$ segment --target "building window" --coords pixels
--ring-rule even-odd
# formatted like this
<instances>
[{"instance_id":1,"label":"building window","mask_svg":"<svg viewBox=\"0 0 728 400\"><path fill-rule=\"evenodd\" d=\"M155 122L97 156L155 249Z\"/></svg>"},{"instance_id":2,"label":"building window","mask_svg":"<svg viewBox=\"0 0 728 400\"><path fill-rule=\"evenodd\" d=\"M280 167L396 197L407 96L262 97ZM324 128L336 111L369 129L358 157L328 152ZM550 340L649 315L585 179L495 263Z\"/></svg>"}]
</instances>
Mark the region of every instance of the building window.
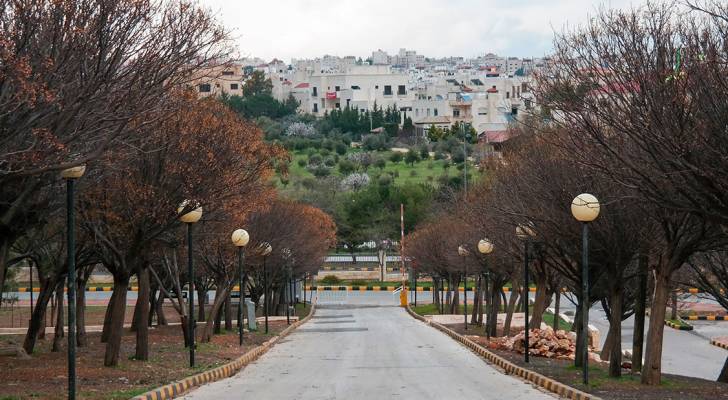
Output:
<instances>
[{"instance_id":1,"label":"building window","mask_svg":"<svg viewBox=\"0 0 728 400\"><path fill-rule=\"evenodd\" d=\"M392 89L391 85L385 85L384 88L384 95L387 96L391 96L392 94Z\"/></svg>"},{"instance_id":2,"label":"building window","mask_svg":"<svg viewBox=\"0 0 728 400\"><path fill-rule=\"evenodd\" d=\"M521 92L528 92L528 87L527 82L526 84L525 82L521 84Z\"/></svg>"},{"instance_id":3,"label":"building window","mask_svg":"<svg viewBox=\"0 0 728 400\"><path fill-rule=\"evenodd\" d=\"M340 91L340 86L335 86L335 91L338 91L336 92Z\"/></svg>"},{"instance_id":4,"label":"building window","mask_svg":"<svg viewBox=\"0 0 728 400\"><path fill-rule=\"evenodd\" d=\"M335 108L340 109L340 103L336 102L338 103L335 103Z\"/></svg>"},{"instance_id":5,"label":"building window","mask_svg":"<svg viewBox=\"0 0 728 400\"><path fill-rule=\"evenodd\" d=\"M232 83L234 84L230 84L230 89L233 90L238 90L239 86L237 83Z\"/></svg>"},{"instance_id":6,"label":"building window","mask_svg":"<svg viewBox=\"0 0 728 400\"><path fill-rule=\"evenodd\" d=\"M234 72L232 71L223 71L222 74L224 76L230 76L234 75Z\"/></svg>"},{"instance_id":7,"label":"building window","mask_svg":"<svg viewBox=\"0 0 728 400\"><path fill-rule=\"evenodd\" d=\"M400 95L406 95L406 90L405 85L399 85L397 94Z\"/></svg>"},{"instance_id":8,"label":"building window","mask_svg":"<svg viewBox=\"0 0 728 400\"><path fill-rule=\"evenodd\" d=\"M438 109L436 108L434 108L434 116L438 116Z\"/></svg>"},{"instance_id":9,"label":"building window","mask_svg":"<svg viewBox=\"0 0 728 400\"><path fill-rule=\"evenodd\" d=\"M352 85L351 88L353 90L360 90L360 86L356 85Z\"/></svg>"},{"instance_id":10,"label":"building window","mask_svg":"<svg viewBox=\"0 0 728 400\"><path fill-rule=\"evenodd\" d=\"M211 85L209 84L200 84L198 87L199 92L204 93L211 92Z\"/></svg>"},{"instance_id":11,"label":"building window","mask_svg":"<svg viewBox=\"0 0 728 400\"><path fill-rule=\"evenodd\" d=\"M454 109L453 112L453 117L459 117L460 115L460 110L456 109Z\"/></svg>"},{"instance_id":12,"label":"building window","mask_svg":"<svg viewBox=\"0 0 728 400\"><path fill-rule=\"evenodd\" d=\"M346 99L346 107L348 108L350 107L350 103L351 99Z\"/></svg>"},{"instance_id":13,"label":"building window","mask_svg":"<svg viewBox=\"0 0 728 400\"><path fill-rule=\"evenodd\" d=\"M517 107L513 107L511 111L511 115L516 116L518 113L518 109Z\"/></svg>"},{"instance_id":14,"label":"building window","mask_svg":"<svg viewBox=\"0 0 728 400\"><path fill-rule=\"evenodd\" d=\"M419 115L419 108L416 108L415 111L415 116L418 117Z\"/></svg>"},{"instance_id":15,"label":"building window","mask_svg":"<svg viewBox=\"0 0 728 400\"><path fill-rule=\"evenodd\" d=\"M313 87L312 92L312 96L316 97L317 95L317 87Z\"/></svg>"},{"instance_id":16,"label":"building window","mask_svg":"<svg viewBox=\"0 0 728 400\"><path fill-rule=\"evenodd\" d=\"M316 113L318 112L318 103L313 103L313 112Z\"/></svg>"},{"instance_id":17,"label":"building window","mask_svg":"<svg viewBox=\"0 0 728 400\"><path fill-rule=\"evenodd\" d=\"M510 97L510 92L507 91L506 94L506 98L509 99Z\"/></svg>"}]
</instances>

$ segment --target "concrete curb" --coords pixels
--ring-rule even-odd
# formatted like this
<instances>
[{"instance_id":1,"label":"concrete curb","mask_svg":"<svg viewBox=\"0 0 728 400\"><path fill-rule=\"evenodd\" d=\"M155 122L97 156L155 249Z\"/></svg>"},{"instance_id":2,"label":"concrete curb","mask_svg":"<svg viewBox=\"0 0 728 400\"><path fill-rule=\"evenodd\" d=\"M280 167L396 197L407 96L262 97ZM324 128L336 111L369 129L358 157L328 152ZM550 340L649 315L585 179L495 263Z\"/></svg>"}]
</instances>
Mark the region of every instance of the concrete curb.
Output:
<instances>
[{"instance_id":1,"label":"concrete curb","mask_svg":"<svg viewBox=\"0 0 728 400\"><path fill-rule=\"evenodd\" d=\"M665 325L671 328L678 330L686 331L690 331L694 329L695 328L691 325L687 324L688 325L679 325L672 322L665 320Z\"/></svg>"},{"instance_id":2,"label":"concrete curb","mask_svg":"<svg viewBox=\"0 0 728 400\"><path fill-rule=\"evenodd\" d=\"M430 321L411 310L408 305L405 310L413 317L445 333L479 355L484 358L490 363L495 365L502 369L506 375L515 375L542 388L558 395L563 398L574 400L601 400L600 398L571 387L532 371L522 368L491 352L473 341L438 323Z\"/></svg>"},{"instance_id":3,"label":"concrete curb","mask_svg":"<svg viewBox=\"0 0 728 400\"><path fill-rule=\"evenodd\" d=\"M266 352L277 342L289 334L299 326L311 319L315 311L315 302L314 302L308 315L300 321L295 322L285 329L278 335L272 338L229 363L201 373L184 378L182 380L165 385L134 397L130 400L163 400L172 399L183 394L196 387L230 377L235 374L245 366L254 361Z\"/></svg>"},{"instance_id":4,"label":"concrete curb","mask_svg":"<svg viewBox=\"0 0 728 400\"><path fill-rule=\"evenodd\" d=\"M728 316L708 315L697 316L695 315L691 315L686 318L683 318L692 321L698 320L701 321L728 321Z\"/></svg>"},{"instance_id":5,"label":"concrete curb","mask_svg":"<svg viewBox=\"0 0 728 400\"><path fill-rule=\"evenodd\" d=\"M724 349L728 350L728 344L718 341L714 339L710 339L710 344Z\"/></svg>"}]
</instances>

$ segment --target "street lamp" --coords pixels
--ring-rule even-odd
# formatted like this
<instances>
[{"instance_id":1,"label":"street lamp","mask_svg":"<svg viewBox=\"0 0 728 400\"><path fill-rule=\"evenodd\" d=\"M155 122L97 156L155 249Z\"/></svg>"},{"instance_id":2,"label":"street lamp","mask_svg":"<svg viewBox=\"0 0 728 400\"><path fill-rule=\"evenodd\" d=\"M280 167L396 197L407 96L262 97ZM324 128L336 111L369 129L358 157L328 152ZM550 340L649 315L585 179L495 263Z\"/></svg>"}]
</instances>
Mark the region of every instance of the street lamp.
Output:
<instances>
[{"instance_id":1,"label":"street lamp","mask_svg":"<svg viewBox=\"0 0 728 400\"><path fill-rule=\"evenodd\" d=\"M202 207L196 203L189 200L184 200L177 209L179 216L179 220L187 225L187 232L188 274L189 280L188 293L189 309L188 326L189 348L189 357L190 367L194 367L195 363L195 329L196 327L194 319L194 280L192 234L192 225L200 220L202 213ZM190 210L183 214L185 210Z\"/></svg>"},{"instance_id":2,"label":"street lamp","mask_svg":"<svg viewBox=\"0 0 728 400\"><path fill-rule=\"evenodd\" d=\"M486 238L479 241L477 247L480 253L484 255L488 255L493 251L494 247L493 243ZM490 332L489 328L492 323L490 319L491 315L488 308L492 308L492 293L490 298L486 297L487 301L486 306L486 316L485 331L486 337L490 338ZM489 283L489 275L487 262L487 258L484 259L485 267L485 292L488 293Z\"/></svg>"},{"instance_id":3,"label":"street lamp","mask_svg":"<svg viewBox=\"0 0 728 400\"><path fill-rule=\"evenodd\" d=\"M61 177L66 180L67 188L67 262L69 270L67 279L68 315L68 398L72 400L76 399L76 287L75 254L75 230L74 199L75 181L84 175L86 167L84 164L61 171Z\"/></svg>"},{"instance_id":4,"label":"street lamp","mask_svg":"<svg viewBox=\"0 0 728 400\"><path fill-rule=\"evenodd\" d=\"M269 302L268 286L266 266L266 259L268 255L272 252L272 246L267 242L262 242L259 246L261 253L263 257L263 269L264 291L264 305L265 327L265 333L267 334L269 330L268 321L269 312L268 308Z\"/></svg>"},{"instance_id":5,"label":"street lamp","mask_svg":"<svg viewBox=\"0 0 728 400\"><path fill-rule=\"evenodd\" d=\"M243 310L244 292L244 276L243 271L244 247L249 243L249 235L247 231L243 229L236 229L232 234L231 238L232 242L238 249L238 275L239 295L238 316L239 338L239 345L242 346L243 342L244 318Z\"/></svg>"},{"instance_id":6,"label":"street lamp","mask_svg":"<svg viewBox=\"0 0 728 400\"><path fill-rule=\"evenodd\" d=\"M600 205L598 199L593 195L586 193L582 193L573 199L571 205L571 210L572 214L577 221L582 222L582 321L582 333L581 341L583 352L583 384L588 384L588 323L589 301L588 262L588 224L593 221L598 217L600 210Z\"/></svg>"},{"instance_id":7,"label":"street lamp","mask_svg":"<svg viewBox=\"0 0 728 400\"><path fill-rule=\"evenodd\" d=\"M531 223L526 225L520 224L515 229L517 237L524 242L524 293L523 305L524 311L524 344L525 354L524 359L527 364L529 360L529 291L529 245L535 236L535 232Z\"/></svg>"},{"instance_id":8,"label":"street lamp","mask_svg":"<svg viewBox=\"0 0 728 400\"><path fill-rule=\"evenodd\" d=\"M290 282L292 276L291 265L291 250L288 248L283 248L281 252L285 263L286 283L284 286L284 293L287 294L283 297L287 300L286 303L286 320L288 325L290 325L291 310L291 306L292 292Z\"/></svg>"},{"instance_id":9,"label":"street lamp","mask_svg":"<svg viewBox=\"0 0 728 400\"><path fill-rule=\"evenodd\" d=\"M463 301L464 305L464 330L467 331L467 264L465 261L463 265L464 267L464 275L463 273L464 287ZM468 250L464 247L461 244L458 248L458 254L464 258L470 254Z\"/></svg>"}]
</instances>

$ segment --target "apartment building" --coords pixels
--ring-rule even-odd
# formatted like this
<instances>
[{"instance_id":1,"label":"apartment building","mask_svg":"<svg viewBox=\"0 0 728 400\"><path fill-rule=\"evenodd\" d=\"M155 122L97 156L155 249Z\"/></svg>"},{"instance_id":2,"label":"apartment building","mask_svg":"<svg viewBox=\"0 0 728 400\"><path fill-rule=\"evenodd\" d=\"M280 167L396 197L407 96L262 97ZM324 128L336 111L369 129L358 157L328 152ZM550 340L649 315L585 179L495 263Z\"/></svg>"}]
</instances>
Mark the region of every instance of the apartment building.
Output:
<instances>
[{"instance_id":1,"label":"apartment building","mask_svg":"<svg viewBox=\"0 0 728 400\"><path fill-rule=\"evenodd\" d=\"M215 96L219 96L223 94L241 96L244 78L244 72L245 64L238 62L231 62L202 69L197 72L190 84L198 93L200 97Z\"/></svg>"},{"instance_id":2,"label":"apartment building","mask_svg":"<svg viewBox=\"0 0 728 400\"><path fill-rule=\"evenodd\" d=\"M410 110L415 94L409 90L409 78L407 74L393 72L388 65L352 65L342 72L315 72L308 74L294 74L291 79L291 87L289 93L281 92L281 98L286 97L290 93L301 102L300 109L304 112L320 116L332 110L348 107L363 111L372 109L375 103L380 107L391 107L396 106L401 110Z\"/></svg>"}]
</instances>

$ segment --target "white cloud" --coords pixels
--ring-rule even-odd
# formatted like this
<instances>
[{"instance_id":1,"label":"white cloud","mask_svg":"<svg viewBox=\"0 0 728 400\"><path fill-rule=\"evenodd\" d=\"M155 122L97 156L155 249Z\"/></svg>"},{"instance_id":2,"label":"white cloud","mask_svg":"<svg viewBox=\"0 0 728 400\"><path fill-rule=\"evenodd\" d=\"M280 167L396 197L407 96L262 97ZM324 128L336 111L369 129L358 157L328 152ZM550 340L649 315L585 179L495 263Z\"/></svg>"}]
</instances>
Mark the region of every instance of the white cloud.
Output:
<instances>
[{"instance_id":1,"label":"white cloud","mask_svg":"<svg viewBox=\"0 0 728 400\"><path fill-rule=\"evenodd\" d=\"M609 7L624 8L642 0L613 0L605 2L598 0L512 0L507 2L491 0L419 0L412 1L390 0L278 0L256 1L200 0L214 11L225 25L233 30L241 54L261 57L268 60L277 57L287 61L291 58L317 57L323 54L369 56L372 50L380 48L394 54L400 46L416 50L421 54L438 57L453 55L470 56L493 51L508 56L539 56L550 52L553 29L559 30L567 23L572 26L585 22L601 3Z\"/></svg>"}]
</instances>

